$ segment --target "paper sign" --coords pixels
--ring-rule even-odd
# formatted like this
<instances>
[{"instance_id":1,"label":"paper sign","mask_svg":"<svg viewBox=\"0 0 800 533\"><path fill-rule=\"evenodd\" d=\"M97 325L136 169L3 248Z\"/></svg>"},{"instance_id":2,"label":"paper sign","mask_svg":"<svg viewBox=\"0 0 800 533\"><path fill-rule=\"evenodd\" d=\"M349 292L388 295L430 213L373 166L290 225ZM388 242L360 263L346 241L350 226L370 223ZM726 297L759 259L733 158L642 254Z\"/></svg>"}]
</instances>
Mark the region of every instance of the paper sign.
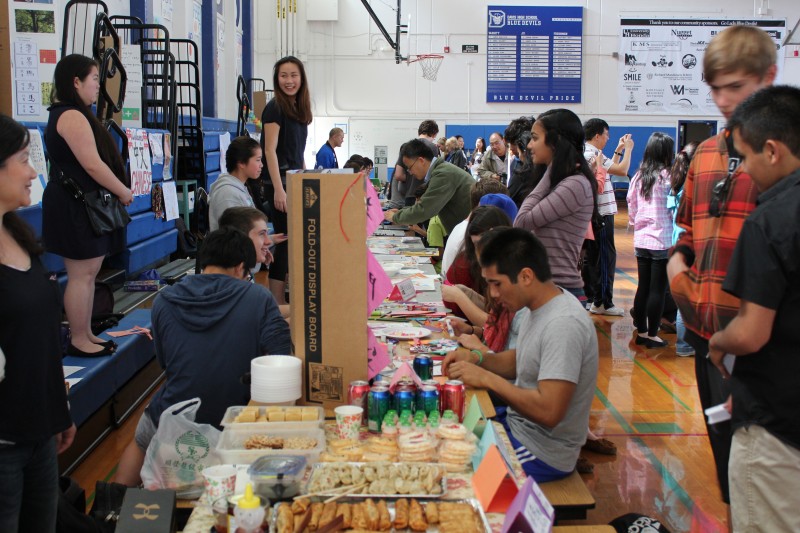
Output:
<instances>
[{"instance_id":1,"label":"paper sign","mask_svg":"<svg viewBox=\"0 0 800 533\"><path fill-rule=\"evenodd\" d=\"M41 134L38 129L29 129L30 138L29 145L29 161L36 171L39 178L31 182L31 204L35 205L41 202L44 189L48 180L47 166Z\"/></svg>"},{"instance_id":2,"label":"paper sign","mask_svg":"<svg viewBox=\"0 0 800 533\"><path fill-rule=\"evenodd\" d=\"M177 219L180 215L179 211L176 185L175 181L164 181L162 185L166 219L168 221Z\"/></svg>"},{"instance_id":3,"label":"paper sign","mask_svg":"<svg viewBox=\"0 0 800 533\"><path fill-rule=\"evenodd\" d=\"M391 392L393 393L396 386L401 380L402 378L407 377L413 380L419 390L423 386L422 382L418 375L414 371L412 367L407 362L403 362L394 374L389 387Z\"/></svg>"},{"instance_id":4,"label":"paper sign","mask_svg":"<svg viewBox=\"0 0 800 533\"><path fill-rule=\"evenodd\" d=\"M370 181L365 179L366 193L366 205L367 213L366 221L367 223L366 228L367 236L372 235L384 219L383 211L381 207L381 204L374 187Z\"/></svg>"},{"instance_id":5,"label":"paper sign","mask_svg":"<svg viewBox=\"0 0 800 533\"><path fill-rule=\"evenodd\" d=\"M163 135L164 139L163 149L164 157L164 163L162 175L164 181L172 179L171 164L171 133L166 133Z\"/></svg>"},{"instance_id":6,"label":"paper sign","mask_svg":"<svg viewBox=\"0 0 800 533\"><path fill-rule=\"evenodd\" d=\"M146 131L139 129L129 129L125 130L128 140L130 173L131 177L131 188L133 196L138 196L150 194L152 183L152 165Z\"/></svg>"},{"instance_id":7,"label":"paper sign","mask_svg":"<svg viewBox=\"0 0 800 533\"><path fill-rule=\"evenodd\" d=\"M226 173L227 169L224 169L226 158L226 154L231 142L231 136L229 132L226 132L219 135L220 152L221 170Z\"/></svg>"},{"instance_id":8,"label":"paper sign","mask_svg":"<svg viewBox=\"0 0 800 533\"><path fill-rule=\"evenodd\" d=\"M477 396L473 394L468 406L462 423L469 431L474 432L477 425L483 418L485 421L485 417L480 407ZM483 433L483 428L481 430Z\"/></svg>"},{"instance_id":9,"label":"paper sign","mask_svg":"<svg viewBox=\"0 0 800 533\"><path fill-rule=\"evenodd\" d=\"M551 531L554 523L554 509L533 478L529 476L508 510L503 524L502 533L543 533Z\"/></svg>"},{"instance_id":10,"label":"paper sign","mask_svg":"<svg viewBox=\"0 0 800 533\"><path fill-rule=\"evenodd\" d=\"M65 378L67 378L73 374L79 371L84 369L86 367L74 366L64 365L63 368Z\"/></svg>"},{"instance_id":11,"label":"paper sign","mask_svg":"<svg viewBox=\"0 0 800 533\"><path fill-rule=\"evenodd\" d=\"M384 300L392 291L392 285L391 281L379 263L370 251L367 251L367 300L368 304L367 309L368 313L372 313L376 308L382 304Z\"/></svg>"},{"instance_id":12,"label":"paper sign","mask_svg":"<svg viewBox=\"0 0 800 533\"><path fill-rule=\"evenodd\" d=\"M152 160L153 164L163 164L164 160L163 145L163 133L154 133L149 134L149 143L152 155Z\"/></svg>"},{"instance_id":13,"label":"paper sign","mask_svg":"<svg viewBox=\"0 0 800 533\"><path fill-rule=\"evenodd\" d=\"M416 296L416 290L413 282L410 278L401 281L395 285L390 294L389 299L393 301L406 301Z\"/></svg>"},{"instance_id":14,"label":"paper sign","mask_svg":"<svg viewBox=\"0 0 800 533\"><path fill-rule=\"evenodd\" d=\"M368 328L367 336L368 340L368 379L372 379L391 363L386 344L379 342L369 327Z\"/></svg>"},{"instance_id":15,"label":"paper sign","mask_svg":"<svg viewBox=\"0 0 800 533\"><path fill-rule=\"evenodd\" d=\"M472 456L473 470L476 472L488 450L492 445L497 446L498 440L493 424L487 424L485 429L477 445L478 448L476 453Z\"/></svg>"},{"instance_id":16,"label":"paper sign","mask_svg":"<svg viewBox=\"0 0 800 533\"><path fill-rule=\"evenodd\" d=\"M505 513L509 508L519 492L513 474L508 468L496 445L491 445L483 458L472 479L473 490L486 513Z\"/></svg>"}]
</instances>

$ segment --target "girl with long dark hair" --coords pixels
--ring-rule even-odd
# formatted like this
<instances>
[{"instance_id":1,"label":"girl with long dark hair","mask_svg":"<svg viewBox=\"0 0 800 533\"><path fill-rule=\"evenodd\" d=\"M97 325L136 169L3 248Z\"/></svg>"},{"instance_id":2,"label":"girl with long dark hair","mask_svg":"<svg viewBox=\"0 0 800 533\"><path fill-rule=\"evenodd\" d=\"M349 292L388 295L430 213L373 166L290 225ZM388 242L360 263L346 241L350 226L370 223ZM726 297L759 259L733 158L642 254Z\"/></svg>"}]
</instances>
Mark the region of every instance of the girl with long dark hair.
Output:
<instances>
[{"instance_id":1,"label":"girl with long dark hair","mask_svg":"<svg viewBox=\"0 0 800 533\"><path fill-rule=\"evenodd\" d=\"M64 299L64 305L71 332L71 343L67 353L77 356L95 356L112 354L116 345L111 341L104 341L93 334L90 325L93 302L95 279L105 256L123 250L125 245L125 230L121 229L104 236L95 236L83 204L73 196L60 178L62 174L73 179L86 194L102 187L118 197L122 204L129 205L132 201L132 194L119 150L110 134L91 111L91 106L96 100L100 89L98 65L93 59L77 54L71 54L61 59L55 67L53 99L45 135L50 161L50 180L43 194L43 224L42 235L46 251L63 256L68 278Z\"/></svg>"},{"instance_id":2,"label":"girl with long dark hair","mask_svg":"<svg viewBox=\"0 0 800 533\"><path fill-rule=\"evenodd\" d=\"M268 214L276 233L286 234L288 229L287 216L286 171L305 169L304 156L308 126L312 120L311 102L307 79L302 62L293 56L287 56L275 63L273 70L273 81L274 97L266 106L262 114L262 131L261 140L264 157L264 171L262 175L266 201L270 202ZM284 242L276 245L273 263L270 267L269 278L270 289L278 304L286 304L285 294L286 278L288 274L288 244Z\"/></svg>"},{"instance_id":3,"label":"girl with long dark hair","mask_svg":"<svg viewBox=\"0 0 800 533\"><path fill-rule=\"evenodd\" d=\"M692 158L697 147L697 143L692 143L687 144L676 156L670 171L671 189L667 199L667 206L672 215L673 224L672 247L676 244L680 235L684 231L676 222L677 213L683 194L683 188ZM695 355L695 350L684 338L686 329L679 309L676 314L676 355L683 357Z\"/></svg>"},{"instance_id":4,"label":"girl with long dark hair","mask_svg":"<svg viewBox=\"0 0 800 533\"><path fill-rule=\"evenodd\" d=\"M637 260L639 281L634 300L633 318L637 328L636 344L652 348L668 346L666 342L657 335L665 302L667 283L666 267L668 259L668 251L672 242L673 219L667 207L667 196L670 190L670 170L674 157L674 139L661 132L654 132L648 140L639 169L632 179L627 196L629 223L634 229L634 247Z\"/></svg>"},{"instance_id":5,"label":"girl with long dark hair","mask_svg":"<svg viewBox=\"0 0 800 533\"><path fill-rule=\"evenodd\" d=\"M57 455L70 446L76 432L69 414L62 365L60 337L61 300L59 287L39 261L41 250L31 229L16 213L16 209L31 205L31 182L38 177L29 160L29 134L25 127L5 115L0 115L0 351L5 354L5 376L0 382L0 531L55 532L58 495L58 470Z\"/></svg>"},{"instance_id":6,"label":"girl with long dark hair","mask_svg":"<svg viewBox=\"0 0 800 533\"><path fill-rule=\"evenodd\" d=\"M578 267L581 248L593 216L597 211L597 184L593 173L583 155L584 135L582 124L576 114L566 109L554 109L542 113L533 124L529 148L535 173L545 167L544 174L536 186L523 202L513 226L530 230L541 240L547 251L554 282L580 299L583 297L583 283Z\"/></svg>"}]
</instances>

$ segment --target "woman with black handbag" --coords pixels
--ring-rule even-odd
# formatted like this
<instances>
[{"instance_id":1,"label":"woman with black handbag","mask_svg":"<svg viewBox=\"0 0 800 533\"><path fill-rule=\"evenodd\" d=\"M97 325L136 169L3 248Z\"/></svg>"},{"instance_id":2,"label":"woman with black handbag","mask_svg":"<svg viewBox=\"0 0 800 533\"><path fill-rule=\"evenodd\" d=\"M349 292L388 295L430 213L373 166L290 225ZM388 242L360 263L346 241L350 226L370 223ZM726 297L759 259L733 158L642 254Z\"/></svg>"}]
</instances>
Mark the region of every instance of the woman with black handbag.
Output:
<instances>
[{"instance_id":1,"label":"woman with black handbag","mask_svg":"<svg viewBox=\"0 0 800 533\"><path fill-rule=\"evenodd\" d=\"M64 305L71 332L71 343L67 353L77 356L98 356L112 354L115 348L113 341L104 341L93 334L90 327L95 279L106 254L120 252L125 246L125 227L98 235L97 224L93 226L86 200L100 196L128 206L132 199L120 151L109 133L91 111L91 106L97 99L100 89L98 63L92 59L78 54L71 54L61 59L55 68L53 98L45 138L51 165L51 178L43 195L43 225L42 236L46 250L64 258L68 279L64 297ZM111 195L106 195L100 189L104 189Z\"/></svg>"},{"instance_id":2,"label":"woman with black handbag","mask_svg":"<svg viewBox=\"0 0 800 533\"><path fill-rule=\"evenodd\" d=\"M14 211L31 204L31 183L38 177L29 160L29 134L25 127L5 115L0 115L0 350L6 355L5 375L0 384L0 532L55 532L58 485L57 455L70 446L76 433L68 409L60 351L61 298L58 283L52 279L39 260L41 250L31 229Z\"/></svg>"}]
</instances>

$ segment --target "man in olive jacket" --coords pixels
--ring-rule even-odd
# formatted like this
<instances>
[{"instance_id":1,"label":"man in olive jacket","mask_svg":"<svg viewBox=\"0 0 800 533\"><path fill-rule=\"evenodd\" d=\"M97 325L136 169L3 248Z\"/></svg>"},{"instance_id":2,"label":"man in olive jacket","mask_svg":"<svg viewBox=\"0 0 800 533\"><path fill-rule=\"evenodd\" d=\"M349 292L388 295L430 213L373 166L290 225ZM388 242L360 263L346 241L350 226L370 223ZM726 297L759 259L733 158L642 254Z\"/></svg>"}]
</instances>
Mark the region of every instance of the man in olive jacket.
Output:
<instances>
[{"instance_id":1,"label":"man in olive jacket","mask_svg":"<svg viewBox=\"0 0 800 533\"><path fill-rule=\"evenodd\" d=\"M468 172L439 158L435 158L429 146L419 139L413 139L402 146L400 152L404 164L407 170L416 180L427 181L427 189L418 202L413 206L385 211L385 219L396 224L417 224L438 215L447 232L452 231L453 227L467 217L470 211L470 187L474 184L474 180Z\"/></svg>"}]
</instances>

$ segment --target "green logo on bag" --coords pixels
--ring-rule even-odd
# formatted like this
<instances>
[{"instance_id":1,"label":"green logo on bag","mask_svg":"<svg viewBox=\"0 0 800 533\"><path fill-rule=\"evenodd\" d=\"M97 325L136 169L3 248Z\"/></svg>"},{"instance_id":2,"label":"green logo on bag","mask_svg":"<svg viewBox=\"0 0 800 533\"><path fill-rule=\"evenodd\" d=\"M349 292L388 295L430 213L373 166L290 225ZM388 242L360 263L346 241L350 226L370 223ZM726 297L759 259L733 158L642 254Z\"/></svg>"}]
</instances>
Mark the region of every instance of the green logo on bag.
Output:
<instances>
[{"instance_id":1,"label":"green logo on bag","mask_svg":"<svg viewBox=\"0 0 800 533\"><path fill-rule=\"evenodd\" d=\"M175 450L182 460L187 460L195 462L204 459L209 453L210 447L208 439L200 433L192 430L181 435L175 442Z\"/></svg>"}]
</instances>

